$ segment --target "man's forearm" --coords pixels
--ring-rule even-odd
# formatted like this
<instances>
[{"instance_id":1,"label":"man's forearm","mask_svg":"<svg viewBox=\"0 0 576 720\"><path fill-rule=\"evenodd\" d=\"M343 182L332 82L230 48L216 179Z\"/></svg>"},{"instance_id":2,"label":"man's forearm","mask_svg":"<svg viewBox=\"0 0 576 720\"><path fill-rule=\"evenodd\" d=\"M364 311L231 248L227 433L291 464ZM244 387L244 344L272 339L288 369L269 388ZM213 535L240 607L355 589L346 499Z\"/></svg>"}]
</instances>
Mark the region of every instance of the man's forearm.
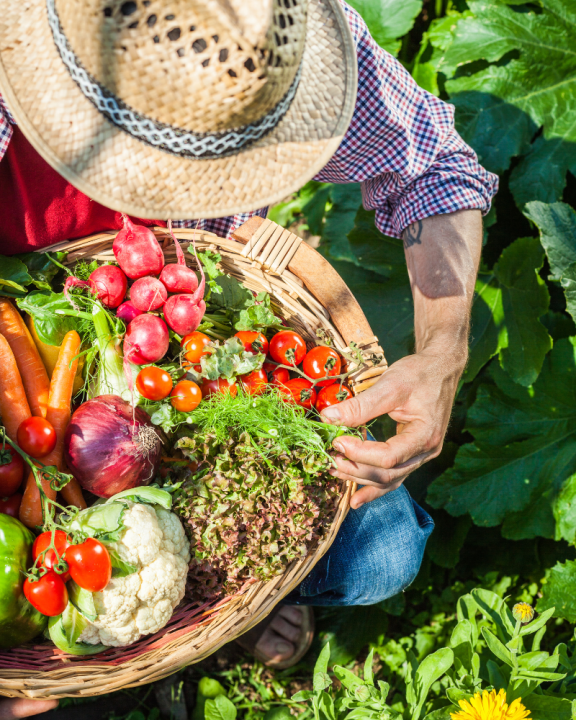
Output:
<instances>
[{"instance_id":1,"label":"man's forearm","mask_svg":"<svg viewBox=\"0 0 576 720\"><path fill-rule=\"evenodd\" d=\"M405 230L403 237L408 268L414 300L416 351L441 355L452 363L458 375L463 371L466 361L470 311L482 245L482 223L480 210L466 210L449 214L434 216L414 223Z\"/></svg>"}]
</instances>

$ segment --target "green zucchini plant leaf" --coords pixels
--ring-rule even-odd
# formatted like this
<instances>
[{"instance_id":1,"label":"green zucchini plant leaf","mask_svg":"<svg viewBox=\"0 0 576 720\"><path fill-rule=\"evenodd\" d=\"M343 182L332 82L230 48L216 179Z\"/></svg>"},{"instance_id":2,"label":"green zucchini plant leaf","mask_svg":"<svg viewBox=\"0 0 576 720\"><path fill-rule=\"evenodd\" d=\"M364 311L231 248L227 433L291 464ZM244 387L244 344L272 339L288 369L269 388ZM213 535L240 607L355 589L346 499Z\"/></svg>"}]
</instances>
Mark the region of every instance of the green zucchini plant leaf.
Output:
<instances>
[{"instance_id":1,"label":"green zucchini plant leaf","mask_svg":"<svg viewBox=\"0 0 576 720\"><path fill-rule=\"evenodd\" d=\"M542 595L537 604L537 610L541 612L555 607L555 616L564 618L571 623L576 623L576 561L568 560L564 563L558 563L546 573L546 579L542 589Z\"/></svg>"},{"instance_id":2,"label":"green zucchini plant leaf","mask_svg":"<svg viewBox=\"0 0 576 720\"><path fill-rule=\"evenodd\" d=\"M374 40L382 47L393 55L397 55L401 44L399 38L404 35L412 28L415 19L421 11L423 4L422 0L404 0L400 3L396 0L349 0L349 4L361 14L367 25Z\"/></svg>"},{"instance_id":3,"label":"green zucchini plant leaf","mask_svg":"<svg viewBox=\"0 0 576 720\"><path fill-rule=\"evenodd\" d=\"M454 466L442 474L429 488L428 501L433 507L442 507L455 517L469 513L476 525L493 526L503 523L502 532L509 539L522 539L538 536L555 537L555 515L559 512L557 498L565 480L576 471L576 338L560 340L546 357L540 375L533 386L526 388L512 382L497 363L492 362L489 374L491 381L482 383L478 389L477 398L467 414L466 429L474 438L474 442L463 445L458 452Z\"/></svg>"},{"instance_id":4,"label":"green zucchini plant leaf","mask_svg":"<svg viewBox=\"0 0 576 720\"><path fill-rule=\"evenodd\" d=\"M556 280L560 282L566 298L566 309L576 321L576 212L569 205L562 203L547 204L537 201L526 204L525 215L536 224L540 231L540 239L547 255L551 270Z\"/></svg>"},{"instance_id":5,"label":"green zucchini plant leaf","mask_svg":"<svg viewBox=\"0 0 576 720\"><path fill-rule=\"evenodd\" d=\"M476 293L473 304L469 362L463 380L470 382L491 357L498 354L501 365L517 383L527 386L534 382L538 376L546 355L552 345L552 341L546 329L539 319L549 308L549 295L545 284L538 274L544 260L544 254L537 238L519 238L503 251L498 262L491 272L481 272L476 283Z\"/></svg>"},{"instance_id":6,"label":"green zucchini plant leaf","mask_svg":"<svg viewBox=\"0 0 576 720\"><path fill-rule=\"evenodd\" d=\"M456 109L457 129L477 152L481 163L495 173L508 169L512 156L525 155L512 173L510 186L518 205L534 199L550 202L560 199L566 180L566 171L574 172L576 167L576 6L575 0L541 0L538 11L531 6L513 6L505 0L469 0L470 13L459 17L448 30L452 35L451 41L445 33L429 40L442 54L442 61L437 60L437 65L448 77L446 88ZM535 133L542 126L543 134L534 140Z\"/></svg>"}]
</instances>

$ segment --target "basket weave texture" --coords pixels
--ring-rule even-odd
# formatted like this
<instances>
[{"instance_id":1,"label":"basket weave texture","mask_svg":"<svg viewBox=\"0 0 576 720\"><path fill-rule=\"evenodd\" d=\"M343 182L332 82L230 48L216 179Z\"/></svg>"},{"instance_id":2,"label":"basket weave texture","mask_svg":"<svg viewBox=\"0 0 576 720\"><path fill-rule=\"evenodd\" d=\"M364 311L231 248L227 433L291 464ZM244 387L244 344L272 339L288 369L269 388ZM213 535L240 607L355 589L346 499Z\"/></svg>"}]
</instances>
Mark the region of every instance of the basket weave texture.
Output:
<instances>
[{"instance_id":1,"label":"basket weave texture","mask_svg":"<svg viewBox=\"0 0 576 720\"><path fill-rule=\"evenodd\" d=\"M283 574L271 580L248 582L236 595L199 606L184 602L177 608L169 623L160 631L124 648L114 648L92 657L66 655L48 642L39 644L37 640L27 645L0 653L0 695L12 697L51 698L92 696L161 679L187 665L201 660L245 632L269 614L276 604L302 581L331 545L347 513L353 486L343 484L341 498L330 528L325 537L315 546L310 548L306 557L292 563ZM176 230L175 234L185 248L194 239L198 252L208 249L220 252L222 269L242 282L252 290L270 292L275 313L284 318L304 336L309 347L320 343L316 332L321 329L331 337L337 350L346 350L350 341L348 327L364 332L369 326L358 306L346 308L346 303L341 303L330 313L330 294L334 291L342 299L346 286L333 270L327 293L321 282L317 288L307 286L290 268L315 261L322 268L325 260L296 236L269 221L258 218L254 223L246 223L235 235L239 241L224 239L203 231ZM67 250L66 264L71 267L79 260L113 261L112 245L116 230L46 248L42 251ZM368 333L358 345L367 361L355 369L349 383L355 394L370 386L387 367L375 336ZM154 232L163 246L166 262L176 262L176 255L172 240L164 228L153 228ZM186 252L187 261L193 267L193 256ZM356 316L351 325L349 315Z\"/></svg>"}]
</instances>

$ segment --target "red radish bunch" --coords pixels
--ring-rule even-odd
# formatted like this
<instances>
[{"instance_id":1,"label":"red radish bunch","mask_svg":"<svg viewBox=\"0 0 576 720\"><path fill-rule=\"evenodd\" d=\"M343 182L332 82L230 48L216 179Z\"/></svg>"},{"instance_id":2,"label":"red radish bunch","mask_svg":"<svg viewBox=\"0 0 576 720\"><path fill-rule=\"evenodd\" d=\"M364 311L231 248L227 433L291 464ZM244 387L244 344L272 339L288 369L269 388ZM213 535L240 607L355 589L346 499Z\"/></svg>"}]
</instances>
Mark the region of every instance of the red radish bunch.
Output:
<instances>
[{"instance_id":1,"label":"red radish bunch","mask_svg":"<svg viewBox=\"0 0 576 720\"><path fill-rule=\"evenodd\" d=\"M137 309L143 312L148 312L158 309L163 306L167 299L167 289L159 279L152 277L144 277L135 281L130 290L130 301Z\"/></svg>"},{"instance_id":2,"label":"red radish bunch","mask_svg":"<svg viewBox=\"0 0 576 720\"><path fill-rule=\"evenodd\" d=\"M123 215L124 226L115 239L113 245L113 250L115 257L124 273L131 279L137 279L149 275L159 274L164 266L164 258L162 250L154 234L149 228L133 224L128 216Z\"/></svg>"},{"instance_id":3,"label":"red radish bunch","mask_svg":"<svg viewBox=\"0 0 576 720\"><path fill-rule=\"evenodd\" d=\"M124 301L118 308L116 312L117 317L118 317L127 325L136 317L142 314L143 311L135 307L132 302L128 301Z\"/></svg>"},{"instance_id":4,"label":"red radish bunch","mask_svg":"<svg viewBox=\"0 0 576 720\"><path fill-rule=\"evenodd\" d=\"M89 285L92 291L105 307L116 308L121 304L126 294L127 288L127 281L126 276L122 270L116 266L110 265L102 265L92 272L89 278Z\"/></svg>"},{"instance_id":5,"label":"red radish bunch","mask_svg":"<svg viewBox=\"0 0 576 720\"><path fill-rule=\"evenodd\" d=\"M198 287L198 281L195 272L186 266L184 255L179 243L173 235L177 257L177 263L165 265L160 275L160 280L164 285L168 292L177 293L194 293Z\"/></svg>"},{"instance_id":6,"label":"red radish bunch","mask_svg":"<svg viewBox=\"0 0 576 720\"><path fill-rule=\"evenodd\" d=\"M128 326L124 339L123 347L125 360L138 365L154 363L161 359L167 352L169 344L169 334L165 323L157 316L150 314L142 314L132 320Z\"/></svg>"}]
</instances>

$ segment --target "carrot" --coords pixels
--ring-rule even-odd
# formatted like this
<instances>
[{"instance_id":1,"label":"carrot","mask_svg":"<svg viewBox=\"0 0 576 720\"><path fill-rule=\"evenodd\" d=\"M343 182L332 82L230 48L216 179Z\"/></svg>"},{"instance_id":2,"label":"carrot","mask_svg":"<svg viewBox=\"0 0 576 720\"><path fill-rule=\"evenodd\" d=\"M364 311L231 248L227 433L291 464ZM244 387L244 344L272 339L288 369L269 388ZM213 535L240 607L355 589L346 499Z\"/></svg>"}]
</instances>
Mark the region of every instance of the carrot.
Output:
<instances>
[{"instance_id":1,"label":"carrot","mask_svg":"<svg viewBox=\"0 0 576 720\"><path fill-rule=\"evenodd\" d=\"M15 358L8 342L4 336L0 335L0 415L8 436L12 441L17 442L17 431L20 424L32 415Z\"/></svg>"},{"instance_id":2,"label":"carrot","mask_svg":"<svg viewBox=\"0 0 576 720\"><path fill-rule=\"evenodd\" d=\"M26 393L32 414L36 416L46 417L49 394L50 383L47 372L28 329L23 319L11 302L5 298L0 298L0 332L7 340L15 357Z\"/></svg>"},{"instance_id":3,"label":"carrot","mask_svg":"<svg viewBox=\"0 0 576 720\"><path fill-rule=\"evenodd\" d=\"M55 448L51 453L42 459L43 465L54 465L61 471L63 463L64 436L71 416L71 402L74 382L78 361L77 356L80 350L81 341L77 331L70 331L66 335L62 344L57 362L52 375L46 418L55 429L57 439ZM42 506L40 494L32 472L30 471L21 505L19 515L21 522L31 528L42 524ZM80 502L80 507L86 507L83 497L79 499L82 495L80 488L75 486L66 494L67 485L61 492L66 502L73 503ZM50 482L42 478L42 488L49 499L55 500L57 494L50 486Z\"/></svg>"}]
</instances>

